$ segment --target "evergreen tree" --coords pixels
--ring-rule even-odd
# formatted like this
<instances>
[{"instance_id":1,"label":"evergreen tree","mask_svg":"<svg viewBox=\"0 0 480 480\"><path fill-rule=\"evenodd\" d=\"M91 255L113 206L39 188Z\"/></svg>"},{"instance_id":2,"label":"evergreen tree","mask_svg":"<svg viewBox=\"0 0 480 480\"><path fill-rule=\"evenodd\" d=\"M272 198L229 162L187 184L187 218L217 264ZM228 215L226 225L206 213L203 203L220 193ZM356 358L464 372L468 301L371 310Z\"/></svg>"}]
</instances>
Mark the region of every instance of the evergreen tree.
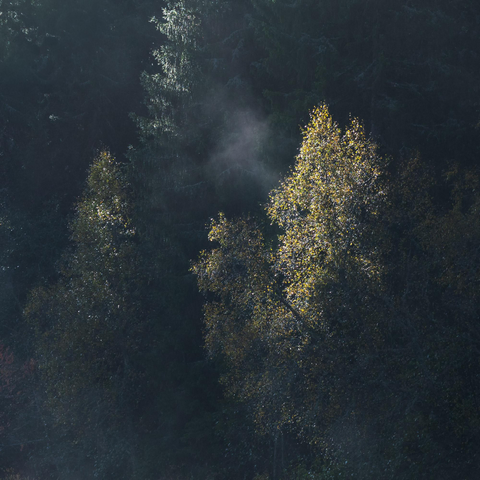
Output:
<instances>
[{"instance_id":1,"label":"evergreen tree","mask_svg":"<svg viewBox=\"0 0 480 480\"><path fill-rule=\"evenodd\" d=\"M237 114L232 122L228 115L233 102L228 100L224 64L228 63L221 42L224 35L230 35L229 25L221 22L228 16L234 17L243 4L188 1L169 2L162 19L154 19L158 29L165 36L163 45L153 53L161 70L155 74L144 74L142 78L146 91L146 105L149 111L149 117L136 117L141 143L129 152L132 179L137 192L136 215L144 242L142 253L150 279L149 286L143 293L152 315L158 319L153 326L156 346L147 369L154 389L151 396L151 442L159 446L162 468L172 465L196 472L196 476L208 475L202 468L209 462L209 472L214 458L220 469L225 467L219 429L220 389L216 383L217 375L214 365L208 362L202 349L201 302L194 279L189 272L189 261L206 243L205 222L220 205L239 212L243 205L255 205L262 178L255 179L255 171L242 164L243 131L235 132L239 123L252 130ZM250 135L246 152L255 153L256 139ZM239 139L230 151L226 138ZM243 187L254 194L249 198Z\"/></svg>"}]
</instances>

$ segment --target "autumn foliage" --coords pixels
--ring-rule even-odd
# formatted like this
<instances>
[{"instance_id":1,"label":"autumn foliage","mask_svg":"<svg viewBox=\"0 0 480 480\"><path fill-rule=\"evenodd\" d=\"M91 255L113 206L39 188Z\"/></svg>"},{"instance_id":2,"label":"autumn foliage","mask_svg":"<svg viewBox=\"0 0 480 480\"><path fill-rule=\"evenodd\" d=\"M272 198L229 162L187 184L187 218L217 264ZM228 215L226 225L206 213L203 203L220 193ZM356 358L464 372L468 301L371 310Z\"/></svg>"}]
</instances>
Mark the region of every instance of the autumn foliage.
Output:
<instances>
[{"instance_id":1,"label":"autumn foliage","mask_svg":"<svg viewBox=\"0 0 480 480\"><path fill-rule=\"evenodd\" d=\"M433 469L438 467L434 451L449 451L463 437L474 443L478 412L474 411L476 392L470 388L476 336L472 323L477 309L473 284L478 275L477 255L470 250L474 238L479 238L475 213L478 206L477 177L471 173L457 187L452 208L443 214L435 209L430 199L431 178L418 165L418 157L407 161L392 183L387 161L378 155L375 143L367 138L360 123L354 118L343 133L324 105L312 112L295 165L281 185L271 193L265 210L275 232L248 218L228 220L222 215L212 222L209 237L216 247L202 254L193 267L201 290L206 294L205 314L206 342L212 356L225 359L224 380L230 395L252 406L259 431L273 435L293 433L316 448L323 459L343 465L341 470L364 478L415 473L415 478L425 478L418 468L418 456ZM455 418L455 426L439 425L433 420L448 412ZM451 338L463 338L461 351L449 343ZM467 207L457 199L471 197ZM457 250L461 235L466 248ZM455 451L458 459L466 452ZM439 434L442 427L449 435Z\"/></svg>"}]
</instances>

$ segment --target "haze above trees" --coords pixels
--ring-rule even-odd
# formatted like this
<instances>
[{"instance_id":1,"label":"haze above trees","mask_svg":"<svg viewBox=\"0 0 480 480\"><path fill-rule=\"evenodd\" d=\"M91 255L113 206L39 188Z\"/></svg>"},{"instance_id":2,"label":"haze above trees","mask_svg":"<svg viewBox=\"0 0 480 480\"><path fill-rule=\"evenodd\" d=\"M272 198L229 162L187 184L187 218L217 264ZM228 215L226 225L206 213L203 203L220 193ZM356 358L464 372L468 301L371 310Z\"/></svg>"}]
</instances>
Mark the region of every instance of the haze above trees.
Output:
<instances>
[{"instance_id":1,"label":"haze above trees","mask_svg":"<svg viewBox=\"0 0 480 480\"><path fill-rule=\"evenodd\" d=\"M473 0L460 2L333 0L171 0L0 0L0 479L270 479L475 479L479 468L480 381L479 372L479 90L480 5Z\"/></svg>"}]
</instances>

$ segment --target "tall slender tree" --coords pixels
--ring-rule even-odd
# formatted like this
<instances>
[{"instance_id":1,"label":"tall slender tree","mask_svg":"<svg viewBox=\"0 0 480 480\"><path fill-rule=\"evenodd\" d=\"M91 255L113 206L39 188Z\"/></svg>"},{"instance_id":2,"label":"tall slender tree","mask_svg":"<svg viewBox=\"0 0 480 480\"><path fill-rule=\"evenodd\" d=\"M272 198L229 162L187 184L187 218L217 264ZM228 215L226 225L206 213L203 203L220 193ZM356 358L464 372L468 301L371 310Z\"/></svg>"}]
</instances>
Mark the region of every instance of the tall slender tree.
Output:
<instances>
[{"instance_id":1,"label":"tall slender tree","mask_svg":"<svg viewBox=\"0 0 480 480\"><path fill-rule=\"evenodd\" d=\"M59 281L55 285L34 290L25 311L26 319L35 331L36 352L42 380L46 390L45 405L49 413L52 442L49 446L51 453L45 456L45 464L52 463L58 474L77 472L85 476L97 474L107 479L128 472L131 478L136 478L137 441L132 424L136 407L139 401L136 384L141 373L136 366L136 359L142 340L143 321L139 308L138 292L142 285L136 250L135 229L131 223L128 187L120 167L108 152L101 152L90 169L86 190L77 207L77 213L71 225L73 249L65 258Z\"/></svg>"}]
</instances>

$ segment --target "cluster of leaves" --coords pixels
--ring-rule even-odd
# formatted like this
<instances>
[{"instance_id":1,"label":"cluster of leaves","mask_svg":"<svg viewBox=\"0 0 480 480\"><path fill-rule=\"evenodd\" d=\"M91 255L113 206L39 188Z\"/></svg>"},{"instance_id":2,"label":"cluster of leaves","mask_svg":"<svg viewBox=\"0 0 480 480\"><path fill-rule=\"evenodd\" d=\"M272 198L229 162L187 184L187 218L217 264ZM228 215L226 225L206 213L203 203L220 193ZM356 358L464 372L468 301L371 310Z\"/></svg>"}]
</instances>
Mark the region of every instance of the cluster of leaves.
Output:
<instances>
[{"instance_id":1,"label":"cluster of leaves","mask_svg":"<svg viewBox=\"0 0 480 480\"><path fill-rule=\"evenodd\" d=\"M324 105L313 112L294 169L278 189L274 190L266 207L269 219L280 233L266 241L261 228L247 218L231 221L222 216L211 224L210 237L219 247L203 254L193 268L201 290L213 296L205 306L206 341L211 354L227 360L223 377L230 394L252 406L260 432L292 431L332 461L349 464L341 469L358 477L430 478L431 473L449 475L452 464L468 473L476 458L467 445L475 445L478 438L473 425L480 421L476 405L478 379L472 371L476 349L473 323L477 309L475 286L478 281L478 261L470 248L458 249L459 234L469 244L479 244L475 216L479 198L474 187L478 177L469 172L463 185L455 187L455 205L443 215L435 212L427 192L413 188L414 175L423 180L412 160L406 169L404 184L399 178L394 187L386 180L387 165L356 119L342 134ZM461 207L469 196L471 204L460 214ZM462 234L462 226L469 224L469 235ZM404 204L410 203L409 218Z\"/></svg>"},{"instance_id":2,"label":"cluster of leaves","mask_svg":"<svg viewBox=\"0 0 480 480\"><path fill-rule=\"evenodd\" d=\"M378 216L385 194L380 176L381 160L357 120L343 135L324 106L312 114L294 170L278 190L273 191L266 211L270 219L283 233L268 247L258 226L246 219L230 222L223 216L212 224L209 239L219 243L221 247L205 254L194 267L201 290L217 293L219 300L206 304L207 345L211 352L222 352L229 360L235 380L230 381L234 394L247 398L260 396L258 416L273 415L275 419L267 418L266 422L276 429L285 424L298 424L301 429L312 429L318 422L318 411L327 419L325 404L321 405L314 399L320 378L331 376L331 358L339 354L339 347L347 355L360 331L360 319L373 310L368 300L381 286L381 266L378 253ZM307 397L312 397L311 405L304 404ZM355 350L350 350L351 357L355 358ZM334 378L342 378L338 371Z\"/></svg>"},{"instance_id":3,"label":"cluster of leaves","mask_svg":"<svg viewBox=\"0 0 480 480\"><path fill-rule=\"evenodd\" d=\"M37 289L32 292L25 311L26 319L35 331L36 353L43 384L47 387L45 401L53 421L54 433L85 452L76 451L77 462L88 462L81 468L88 469L105 476L111 469L132 468L129 463L134 456L134 438L127 438L118 431L124 428L125 417L128 422L138 400L132 396L140 372L135 367L135 356L140 346L142 322L138 309L137 290L141 287L136 250L135 233L129 215L128 187L120 167L108 152L101 152L91 167L85 192L77 207L76 216L71 225L74 250L66 256L59 281L51 287ZM104 464L93 463L101 450L109 453Z\"/></svg>"},{"instance_id":4,"label":"cluster of leaves","mask_svg":"<svg viewBox=\"0 0 480 480\"><path fill-rule=\"evenodd\" d=\"M20 394L1 408L20 446L2 450L0 466L43 479L75 476L111 478L221 478L391 478L469 478L478 460L478 243L478 68L479 2L463 2L326 0L0 0L0 270L1 342L13 349L15 361L0 370ZM205 339L212 358L207 362L202 347L201 297L188 263L208 244L205 223L220 210L226 212L211 224L210 239L220 245L193 266L202 291L207 294ZM296 162L279 187L267 194L292 162L300 139L298 128L314 105L323 105L312 113ZM85 178L88 163L103 143L119 154L128 148L125 170L106 151L98 155ZM230 398L223 401L216 371L220 370ZM347 119L351 112L365 120L371 139L357 120ZM34 356L39 373L22 370ZM344 131L334 122L323 102L330 104Z\"/></svg>"}]
</instances>

